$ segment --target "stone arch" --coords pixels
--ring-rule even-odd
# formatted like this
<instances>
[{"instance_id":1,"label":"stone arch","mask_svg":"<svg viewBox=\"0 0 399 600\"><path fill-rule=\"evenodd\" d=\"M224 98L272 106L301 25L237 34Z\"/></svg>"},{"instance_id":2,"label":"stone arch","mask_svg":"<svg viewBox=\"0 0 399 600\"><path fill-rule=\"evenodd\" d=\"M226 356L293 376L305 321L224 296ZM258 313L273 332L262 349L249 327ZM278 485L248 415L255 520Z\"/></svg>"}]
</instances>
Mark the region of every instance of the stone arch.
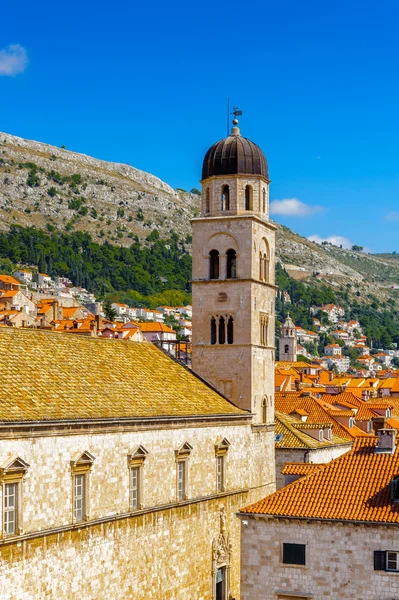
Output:
<instances>
[{"instance_id":1,"label":"stone arch","mask_svg":"<svg viewBox=\"0 0 399 600\"><path fill-rule=\"evenodd\" d=\"M209 279L219 279L219 254L218 250L214 249L212 249L209 253Z\"/></svg>"}]
</instances>

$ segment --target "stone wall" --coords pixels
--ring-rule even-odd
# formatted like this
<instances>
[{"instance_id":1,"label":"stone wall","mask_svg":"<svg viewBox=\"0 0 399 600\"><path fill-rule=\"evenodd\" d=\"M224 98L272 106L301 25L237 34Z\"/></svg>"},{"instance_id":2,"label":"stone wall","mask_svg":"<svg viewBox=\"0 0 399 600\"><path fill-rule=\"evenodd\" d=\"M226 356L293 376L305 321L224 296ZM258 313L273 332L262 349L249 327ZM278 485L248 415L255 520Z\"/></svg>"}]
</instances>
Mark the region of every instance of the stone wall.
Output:
<instances>
[{"instance_id":1,"label":"stone wall","mask_svg":"<svg viewBox=\"0 0 399 600\"><path fill-rule=\"evenodd\" d=\"M226 534L231 538L231 594L239 598L240 526L235 514L240 508L274 490L274 466L267 453L273 439L273 431L254 429L247 423L237 425L216 423L211 425L176 427L129 430L120 424L120 431L111 428L102 432L56 432L16 439L1 439L1 464L12 456L18 456L29 464L23 483L22 533L14 538L0 539L0 587L2 600L81 597L87 599L119 598L150 599L212 599L212 545L220 534L220 511L223 506L226 513ZM73 525L71 459L86 450L96 458L89 472L89 521ZM130 512L128 454L133 453L140 444L148 451L143 468L143 508L135 513ZM192 446L188 474L188 499L179 505L176 499L176 470L175 451L186 441ZM216 489L216 468L215 447L224 437L230 442L226 457L226 491L218 495Z\"/></svg>"},{"instance_id":2,"label":"stone wall","mask_svg":"<svg viewBox=\"0 0 399 600\"><path fill-rule=\"evenodd\" d=\"M311 598L315 600L391 600L399 598L399 573L391 573L383 571L374 571L374 550L399 550L398 527L358 525L297 520L257 519L244 515L246 525L242 528L241 600L287 600L293 598ZM285 565L281 562L283 542L306 544L306 566Z\"/></svg>"}]
</instances>

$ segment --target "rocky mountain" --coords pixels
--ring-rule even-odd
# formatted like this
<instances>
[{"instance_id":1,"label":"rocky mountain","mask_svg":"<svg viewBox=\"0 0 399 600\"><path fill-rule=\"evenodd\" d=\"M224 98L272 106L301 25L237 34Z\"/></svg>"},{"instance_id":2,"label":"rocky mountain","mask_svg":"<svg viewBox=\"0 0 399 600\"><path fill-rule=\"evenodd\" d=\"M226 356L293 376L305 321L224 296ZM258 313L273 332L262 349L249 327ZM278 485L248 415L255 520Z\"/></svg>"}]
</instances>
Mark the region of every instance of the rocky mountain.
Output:
<instances>
[{"instance_id":1,"label":"rocky mountain","mask_svg":"<svg viewBox=\"0 0 399 600\"><path fill-rule=\"evenodd\" d=\"M11 224L32 225L44 229L54 228L69 231L87 230L95 240L130 245L134 236L143 241L156 228L161 237L169 237L173 230L190 249L191 237L190 219L199 214L199 195L174 189L156 177L126 164L111 163L35 141L30 141L0 132L0 229L7 230ZM277 256L292 276L299 279L314 277L335 287L350 284L353 293L360 291L362 296L374 295L382 300L397 296L390 286L399 283L399 254L374 255L344 249L331 245L319 245L300 236L282 225L277 226Z\"/></svg>"}]
</instances>

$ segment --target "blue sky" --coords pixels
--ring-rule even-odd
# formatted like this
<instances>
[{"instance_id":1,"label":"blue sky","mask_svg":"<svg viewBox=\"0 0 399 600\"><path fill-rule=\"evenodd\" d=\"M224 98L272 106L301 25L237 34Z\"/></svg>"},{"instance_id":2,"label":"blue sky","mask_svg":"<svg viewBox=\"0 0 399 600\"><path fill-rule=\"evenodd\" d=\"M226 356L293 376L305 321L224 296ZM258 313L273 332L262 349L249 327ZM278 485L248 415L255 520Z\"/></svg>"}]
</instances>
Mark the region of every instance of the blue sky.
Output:
<instances>
[{"instance_id":1,"label":"blue sky","mask_svg":"<svg viewBox=\"0 0 399 600\"><path fill-rule=\"evenodd\" d=\"M109 160L121 161L155 174L175 187L198 188L203 154L212 143L226 135L226 97L244 111L240 121L241 133L260 145L268 158L272 182L270 195L275 219L305 236L316 235L323 239L339 236L377 252L399 250L399 159L398 80L399 48L397 33L399 10L398 0L375 2L297 0L238 2L147 2L88 0L62 3L21 1L3 4L0 34L0 130L27 138L39 140Z\"/></svg>"}]
</instances>

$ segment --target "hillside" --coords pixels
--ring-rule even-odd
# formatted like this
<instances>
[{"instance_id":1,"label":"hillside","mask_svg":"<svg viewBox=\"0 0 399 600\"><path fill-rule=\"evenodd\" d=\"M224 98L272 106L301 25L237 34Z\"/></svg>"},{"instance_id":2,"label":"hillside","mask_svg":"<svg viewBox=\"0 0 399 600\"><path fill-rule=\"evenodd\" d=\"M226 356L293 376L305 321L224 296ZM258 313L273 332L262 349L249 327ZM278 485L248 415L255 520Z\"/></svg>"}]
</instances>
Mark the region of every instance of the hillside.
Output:
<instances>
[{"instance_id":1,"label":"hillside","mask_svg":"<svg viewBox=\"0 0 399 600\"><path fill-rule=\"evenodd\" d=\"M55 229L68 232L87 231L97 243L106 241L129 247L135 237L147 244L146 238L156 228L162 239L168 239L174 230L189 251L191 244L191 232L190 219L199 212L199 199L197 195L175 190L156 177L125 164L111 163L53 146L0 133L0 229L4 231L12 224L32 226L51 231ZM294 278L307 280L315 272L319 274L314 281L321 280L336 288L352 285L351 292L366 298L372 294L382 301L397 296L389 287L394 283L399 283L399 254L374 255L346 250L330 245L319 245L298 235L284 226L277 225L277 256Z\"/></svg>"}]
</instances>

